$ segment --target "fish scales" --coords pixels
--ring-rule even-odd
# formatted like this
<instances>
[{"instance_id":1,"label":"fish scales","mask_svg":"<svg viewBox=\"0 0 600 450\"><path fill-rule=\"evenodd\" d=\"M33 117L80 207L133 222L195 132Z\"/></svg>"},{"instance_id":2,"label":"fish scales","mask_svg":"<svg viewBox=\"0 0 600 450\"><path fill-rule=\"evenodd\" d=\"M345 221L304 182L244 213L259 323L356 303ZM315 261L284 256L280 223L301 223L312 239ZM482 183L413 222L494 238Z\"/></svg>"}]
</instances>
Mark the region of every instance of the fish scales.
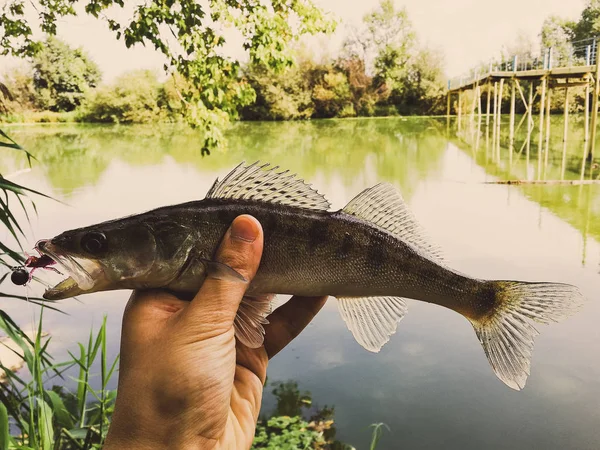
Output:
<instances>
[{"instance_id":1,"label":"fish scales","mask_svg":"<svg viewBox=\"0 0 600 450\"><path fill-rule=\"evenodd\" d=\"M205 200L179 207L172 207L156 211L158 221L176 217L180 223L187 225L178 235L172 234L164 245L170 249L181 244L188 232L196 234L190 243L198 253L211 257L233 219L242 214L251 214L263 225L265 245L259 269L249 289L252 294L276 292L282 294L309 296L333 295L348 296L376 295L406 297L446 305L465 303L480 289L481 282L463 276L434 263L386 231L342 212L327 212L307 210L281 205L271 206L256 201ZM169 287L183 291L197 291L203 280L196 277L180 278ZM153 218L140 216L139 221L152 222ZM341 251L347 256L339 258Z\"/></svg>"}]
</instances>

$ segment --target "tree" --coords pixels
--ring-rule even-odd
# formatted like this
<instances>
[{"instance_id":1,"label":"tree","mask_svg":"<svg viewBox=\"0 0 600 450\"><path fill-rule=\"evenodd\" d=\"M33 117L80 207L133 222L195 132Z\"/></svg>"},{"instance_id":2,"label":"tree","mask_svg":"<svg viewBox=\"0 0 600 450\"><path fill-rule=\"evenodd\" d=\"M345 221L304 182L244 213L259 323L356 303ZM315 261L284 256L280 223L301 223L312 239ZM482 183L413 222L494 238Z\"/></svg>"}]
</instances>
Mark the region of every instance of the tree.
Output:
<instances>
[{"instance_id":1,"label":"tree","mask_svg":"<svg viewBox=\"0 0 600 450\"><path fill-rule=\"evenodd\" d=\"M376 104L387 105L386 111L391 112L412 113L433 112L444 89L443 70L443 59L437 51L419 48L414 30L405 8L396 9L392 0L381 0L377 8L364 16L362 29L351 28L343 46L343 58L338 63L346 72L354 99L354 108L359 114L374 115Z\"/></svg>"},{"instance_id":2,"label":"tree","mask_svg":"<svg viewBox=\"0 0 600 450\"><path fill-rule=\"evenodd\" d=\"M46 41L42 49L33 55L33 80L37 95L38 107L54 111L72 111L81 103L87 90L97 86L101 78L101 74L98 67L85 53L82 49L72 49L65 43L54 37L50 37Z\"/></svg>"},{"instance_id":3,"label":"tree","mask_svg":"<svg viewBox=\"0 0 600 450\"><path fill-rule=\"evenodd\" d=\"M377 60L386 60L391 64L390 55L396 63L401 64L406 62L415 44L415 35L405 7L397 11L392 0L381 0L377 8L363 17L363 28L349 27L349 34L343 45L345 58L358 58L364 61L367 73L372 74L380 69Z\"/></svg>"},{"instance_id":4,"label":"tree","mask_svg":"<svg viewBox=\"0 0 600 450\"><path fill-rule=\"evenodd\" d=\"M245 71L245 77L256 93L256 101L241 109L241 115L244 119L255 120L284 120L309 119L313 115L314 107L311 97L311 90L309 81L305 75L311 63L307 61L295 65L279 73L263 66L250 65Z\"/></svg>"},{"instance_id":5,"label":"tree","mask_svg":"<svg viewBox=\"0 0 600 450\"><path fill-rule=\"evenodd\" d=\"M548 48L552 48L553 62L562 65L570 64L573 57L573 47L572 42L575 35L575 23L561 18L557 16L550 16L544 21L540 35L541 41L542 51Z\"/></svg>"},{"instance_id":6,"label":"tree","mask_svg":"<svg viewBox=\"0 0 600 450\"><path fill-rule=\"evenodd\" d=\"M367 74L364 60L359 57L350 57L338 60L337 65L346 75L352 97L353 108L357 115L366 116L371 116L375 114L375 106L381 99L385 97L385 89L377 88L373 85L373 78Z\"/></svg>"},{"instance_id":7,"label":"tree","mask_svg":"<svg viewBox=\"0 0 600 450\"><path fill-rule=\"evenodd\" d=\"M0 104L4 97L4 106L0 108L0 114L5 114L22 110L32 110L36 108L37 95L33 81L33 77L31 67L27 66L22 66L13 68L2 75L4 79L4 85L0 84Z\"/></svg>"},{"instance_id":8,"label":"tree","mask_svg":"<svg viewBox=\"0 0 600 450\"><path fill-rule=\"evenodd\" d=\"M333 67L324 68L316 78L316 82L312 93L312 97L315 104L315 111L318 117L324 117L326 118L356 116L352 100L352 95L346 74Z\"/></svg>"},{"instance_id":9,"label":"tree","mask_svg":"<svg viewBox=\"0 0 600 450\"><path fill-rule=\"evenodd\" d=\"M106 22L108 27L128 48L137 45L151 45L166 57L165 70L182 74L192 88L181 93L184 100L186 117L191 125L204 127L206 139L203 150L217 146L222 140L222 129L241 107L255 100L255 93L249 84L239 80L240 61L224 55L221 50L225 42L224 29L232 26L242 34L243 47L252 63L280 71L293 64L287 47L302 34L333 31L335 24L309 0L273 0L269 3L252 0L211 0L201 4L195 0L148 0L136 6L133 18L126 22L119 22L111 12L111 8L124 8L125 0L32 0L27 3L23 0L7 0L0 15L0 50L5 54L32 56L40 50L40 43L34 39L33 24L27 20L28 14L39 14L41 32L56 35L57 21L62 17L76 14L76 6L83 6L85 13Z\"/></svg>"},{"instance_id":10,"label":"tree","mask_svg":"<svg viewBox=\"0 0 600 450\"><path fill-rule=\"evenodd\" d=\"M579 20L574 27L574 40L578 41L594 37L600 34L600 0L588 0L586 6L582 12Z\"/></svg>"},{"instance_id":11,"label":"tree","mask_svg":"<svg viewBox=\"0 0 600 450\"><path fill-rule=\"evenodd\" d=\"M538 40L534 41L529 34L522 31L520 31L512 43L504 46L501 56L501 62L506 62L511 61L516 56L521 63L531 62L540 57L539 43ZM483 64L482 70L488 70L488 64Z\"/></svg>"},{"instance_id":12,"label":"tree","mask_svg":"<svg viewBox=\"0 0 600 450\"><path fill-rule=\"evenodd\" d=\"M399 111L403 114L418 113L432 114L442 112L445 95L443 64L443 55L438 51L426 48L418 51L410 65L408 70L406 95Z\"/></svg>"}]
</instances>

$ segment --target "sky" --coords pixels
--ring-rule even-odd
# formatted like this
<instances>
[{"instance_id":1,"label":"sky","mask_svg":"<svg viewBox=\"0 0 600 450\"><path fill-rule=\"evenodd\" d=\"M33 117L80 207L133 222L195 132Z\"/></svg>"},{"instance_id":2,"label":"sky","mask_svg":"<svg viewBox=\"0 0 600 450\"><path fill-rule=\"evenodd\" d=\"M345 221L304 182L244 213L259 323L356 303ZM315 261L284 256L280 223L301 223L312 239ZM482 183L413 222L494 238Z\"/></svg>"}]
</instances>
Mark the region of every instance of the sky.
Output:
<instances>
[{"instance_id":1,"label":"sky","mask_svg":"<svg viewBox=\"0 0 600 450\"><path fill-rule=\"evenodd\" d=\"M585 4L585 0L463 0L394 0L397 6L406 8L421 43L442 51L445 56L446 74L450 77L458 76L468 71L473 66L498 54L504 46L515 42L519 36L529 36L535 43L543 22L548 16L553 15L574 19L578 18ZM103 22L84 15L60 21L58 35L73 46L83 47L100 66L105 82L110 82L119 75L130 70L151 68L161 72L164 58L152 49L142 47L131 50L126 49L122 41L117 41ZM341 44L346 30L345 24L359 24L363 16L378 5L378 0L313 0L317 5L330 12L341 21L334 36L310 41L317 53L323 51L323 46L333 55ZM0 57L0 68L14 65L14 61Z\"/></svg>"}]
</instances>

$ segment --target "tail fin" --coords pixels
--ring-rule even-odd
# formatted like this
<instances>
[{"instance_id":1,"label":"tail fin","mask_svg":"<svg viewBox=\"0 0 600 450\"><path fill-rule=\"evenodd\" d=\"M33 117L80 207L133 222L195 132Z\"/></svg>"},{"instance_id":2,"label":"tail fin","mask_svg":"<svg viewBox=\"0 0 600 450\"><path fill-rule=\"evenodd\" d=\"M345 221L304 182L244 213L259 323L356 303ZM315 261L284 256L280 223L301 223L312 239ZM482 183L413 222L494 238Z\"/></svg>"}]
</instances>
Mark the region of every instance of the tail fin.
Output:
<instances>
[{"instance_id":1,"label":"tail fin","mask_svg":"<svg viewBox=\"0 0 600 450\"><path fill-rule=\"evenodd\" d=\"M522 390L530 371L530 361L535 338L539 333L532 322L547 324L563 320L579 309L584 299L577 287L565 284L551 283L531 283L511 281L490 281L496 292L496 307L493 314L479 321L471 321L488 359L497 377L514 390Z\"/></svg>"}]
</instances>

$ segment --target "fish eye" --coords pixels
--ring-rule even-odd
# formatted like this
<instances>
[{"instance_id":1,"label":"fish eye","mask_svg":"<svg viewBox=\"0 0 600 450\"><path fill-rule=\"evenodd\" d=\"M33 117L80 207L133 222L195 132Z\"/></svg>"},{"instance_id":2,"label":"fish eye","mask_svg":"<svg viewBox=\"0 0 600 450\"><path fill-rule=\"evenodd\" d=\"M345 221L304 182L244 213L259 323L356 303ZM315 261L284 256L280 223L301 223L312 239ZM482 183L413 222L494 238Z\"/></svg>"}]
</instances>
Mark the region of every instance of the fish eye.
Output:
<instances>
[{"instance_id":1,"label":"fish eye","mask_svg":"<svg viewBox=\"0 0 600 450\"><path fill-rule=\"evenodd\" d=\"M82 237L81 242L81 247L87 252L94 255L101 253L107 249L107 239L104 233L98 232L89 232Z\"/></svg>"}]
</instances>

